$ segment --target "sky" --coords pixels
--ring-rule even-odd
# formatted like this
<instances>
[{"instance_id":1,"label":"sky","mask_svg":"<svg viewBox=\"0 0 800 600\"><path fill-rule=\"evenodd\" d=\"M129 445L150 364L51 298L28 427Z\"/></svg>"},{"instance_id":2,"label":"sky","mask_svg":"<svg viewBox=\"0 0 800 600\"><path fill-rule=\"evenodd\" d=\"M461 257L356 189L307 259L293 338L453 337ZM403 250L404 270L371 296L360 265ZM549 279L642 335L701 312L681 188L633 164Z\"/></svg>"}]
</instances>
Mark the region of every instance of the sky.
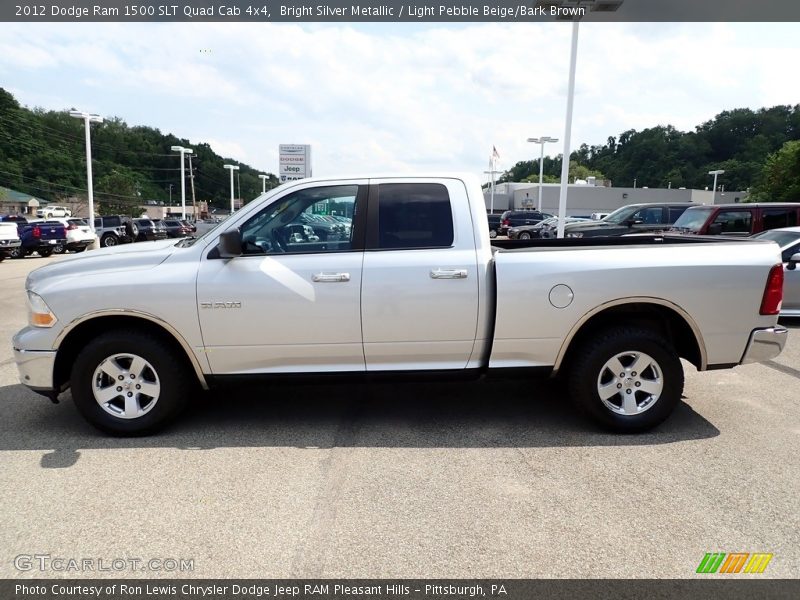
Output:
<instances>
[{"instance_id":1,"label":"sky","mask_svg":"<svg viewBox=\"0 0 800 600\"><path fill-rule=\"evenodd\" d=\"M532 136L564 137L571 23L396 24L222 23L0 23L0 85L29 107L85 110L156 128L194 143L208 142L218 154L276 174L280 143L312 144L313 175L465 171L485 176L493 146L498 149L498 170L538 157L539 147L525 141ZM572 146L598 144L627 130L670 124L686 132L726 109L800 103L800 80L792 70L800 61L800 37L795 23L748 24L716 23L583 23L580 30ZM546 147L549 156L563 152L561 142Z\"/></svg>"}]
</instances>

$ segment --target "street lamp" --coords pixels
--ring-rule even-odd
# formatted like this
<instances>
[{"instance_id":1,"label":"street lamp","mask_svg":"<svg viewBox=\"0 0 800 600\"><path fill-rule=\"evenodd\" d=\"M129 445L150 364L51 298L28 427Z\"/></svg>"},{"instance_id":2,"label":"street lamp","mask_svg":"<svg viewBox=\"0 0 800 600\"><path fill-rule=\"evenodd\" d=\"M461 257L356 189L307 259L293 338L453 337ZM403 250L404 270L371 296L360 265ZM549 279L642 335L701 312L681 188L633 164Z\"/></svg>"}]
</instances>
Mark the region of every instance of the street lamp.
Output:
<instances>
[{"instance_id":1,"label":"street lamp","mask_svg":"<svg viewBox=\"0 0 800 600\"><path fill-rule=\"evenodd\" d=\"M87 185L89 224L92 233L95 233L94 218L93 182L92 171L91 145L90 130L90 122L103 123L103 118L98 115L76 110L69 113L72 118L84 119L85 133L86 161L87 169Z\"/></svg>"},{"instance_id":2,"label":"street lamp","mask_svg":"<svg viewBox=\"0 0 800 600\"><path fill-rule=\"evenodd\" d=\"M582 15L575 15L570 17L573 21L570 60L570 66L565 124L564 147L562 161L561 184L559 201L557 237L563 239L566 214L572 120L574 100L575 80L579 26L579 22ZM604 12L616 12L625 0L537 0L536 6L541 8L549 15L551 7L564 8L588 8L593 11Z\"/></svg>"},{"instance_id":3,"label":"street lamp","mask_svg":"<svg viewBox=\"0 0 800 600\"><path fill-rule=\"evenodd\" d=\"M528 138L526 142L540 144L541 146L539 182L538 197L538 204L537 208L538 212L542 212L542 202L543 180L543 168L544 146L547 143L553 143L558 142L558 139L546 136L539 138Z\"/></svg>"},{"instance_id":4,"label":"street lamp","mask_svg":"<svg viewBox=\"0 0 800 600\"><path fill-rule=\"evenodd\" d=\"M181 189L182 211L182 219L186 219L185 183L185 173L184 175L185 161L184 157L186 153L192 154L193 149L177 145L171 147L171 150L180 153L181 165Z\"/></svg>"},{"instance_id":5,"label":"street lamp","mask_svg":"<svg viewBox=\"0 0 800 600\"><path fill-rule=\"evenodd\" d=\"M726 170L712 170L707 173L714 176L714 181L712 191L712 204L715 204L715 199L717 187L717 179L718 175L724 174Z\"/></svg>"},{"instance_id":6,"label":"street lamp","mask_svg":"<svg viewBox=\"0 0 800 600\"><path fill-rule=\"evenodd\" d=\"M262 194L265 193L266 189L266 180L268 179L268 175L264 174L259 174L259 177L262 181Z\"/></svg>"},{"instance_id":7,"label":"street lamp","mask_svg":"<svg viewBox=\"0 0 800 600\"><path fill-rule=\"evenodd\" d=\"M230 170L230 188L231 210L231 216L234 212L234 171L238 171L240 167L235 165L225 164L224 168Z\"/></svg>"}]
</instances>

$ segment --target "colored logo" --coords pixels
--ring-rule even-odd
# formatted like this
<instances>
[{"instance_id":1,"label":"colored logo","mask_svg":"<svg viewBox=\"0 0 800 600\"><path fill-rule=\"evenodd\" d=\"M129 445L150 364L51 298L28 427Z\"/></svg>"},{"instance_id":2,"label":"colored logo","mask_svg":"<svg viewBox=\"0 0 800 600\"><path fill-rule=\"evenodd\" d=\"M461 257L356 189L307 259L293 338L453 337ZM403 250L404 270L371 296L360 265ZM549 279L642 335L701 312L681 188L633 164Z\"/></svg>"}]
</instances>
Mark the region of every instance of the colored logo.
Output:
<instances>
[{"instance_id":1,"label":"colored logo","mask_svg":"<svg viewBox=\"0 0 800 600\"><path fill-rule=\"evenodd\" d=\"M747 573L752 574L763 573L773 557L773 553L706 553L696 570L697 573L713 574L716 573L722 574Z\"/></svg>"}]
</instances>

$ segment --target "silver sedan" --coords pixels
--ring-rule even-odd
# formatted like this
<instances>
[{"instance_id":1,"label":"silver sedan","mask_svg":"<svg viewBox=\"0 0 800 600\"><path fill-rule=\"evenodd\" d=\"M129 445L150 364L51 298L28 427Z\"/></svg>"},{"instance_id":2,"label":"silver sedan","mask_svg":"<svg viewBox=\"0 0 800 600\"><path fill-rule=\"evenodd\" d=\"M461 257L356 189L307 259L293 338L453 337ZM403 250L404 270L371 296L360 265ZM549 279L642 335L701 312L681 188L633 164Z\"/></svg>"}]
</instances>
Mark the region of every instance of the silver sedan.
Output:
<instances>
[{"instance_id":1,"label":"silver sedan","mask_svg":"<svg viewBox=\"0 0 800 600\"><path fill-rule=\"evenodd\" d=\"M771 240L776 242L780 246L784 268L784 290L783 301L780 316L785 317L800 317L800 266L793 269L787 268L791 257L800 252L800 226L769 230L752 236L753 238Z\"/></svg>"}]
</instances>

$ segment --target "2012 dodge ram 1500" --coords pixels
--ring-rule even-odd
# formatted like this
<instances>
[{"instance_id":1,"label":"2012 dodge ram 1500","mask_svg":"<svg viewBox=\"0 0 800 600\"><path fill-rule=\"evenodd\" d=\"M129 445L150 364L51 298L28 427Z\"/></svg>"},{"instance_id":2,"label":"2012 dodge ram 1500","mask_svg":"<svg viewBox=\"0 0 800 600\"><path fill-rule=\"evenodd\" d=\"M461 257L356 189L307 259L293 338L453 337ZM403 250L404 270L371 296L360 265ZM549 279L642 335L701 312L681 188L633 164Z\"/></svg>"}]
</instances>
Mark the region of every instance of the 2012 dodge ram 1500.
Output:
<instances>
[{"instance_id":1,"label":"2012 dodge ram 1500","mask_svg":"<svg viewBox=\"0 0 800 600\"><path fill-rule=\"evenodd\" d=\"M31 272L26 283L31 322L12 339L22 383L55 400L67 387L84 418L104 431L122 435L147 434L173 419L190 399L194 383L206 387L229 377L332 373L370 375L428 371L475 375L515 372L564 376L570 395L585 412L616 431L641 431L664 421L680 400L683 384L682 357L704 371L772 358L782 350L788 332L777 325L783 274L777 245L767 242L671 237L490 242L480 182L469 176L309 179L288 183L262 195L203 236L98 250L63 260ZM306 233L317 223L326 236Z\"/></svg>"}]
</instances>

